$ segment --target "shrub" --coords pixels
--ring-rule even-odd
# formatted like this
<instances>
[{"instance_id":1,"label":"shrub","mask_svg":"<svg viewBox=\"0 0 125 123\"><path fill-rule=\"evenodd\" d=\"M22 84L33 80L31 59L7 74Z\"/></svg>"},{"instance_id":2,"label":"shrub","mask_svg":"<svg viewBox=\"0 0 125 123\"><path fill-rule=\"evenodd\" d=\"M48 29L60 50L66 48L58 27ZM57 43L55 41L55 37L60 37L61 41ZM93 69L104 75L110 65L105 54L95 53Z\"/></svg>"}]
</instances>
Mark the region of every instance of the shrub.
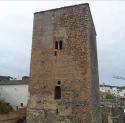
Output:
<instances>
[{"instance_id":1,"label":"shrub","mask_svg":"<svg viewBox=\"0 0 125 123\"><path fill-rule=\"evenodd\" d=\"M0 114L4 114L9 112L14 111L12 107L13 106L8 105L10 104L4 101L5 100L0 100Z\"/></svg>"},{"instance_id":2,"label":"shrub","mask_svg":"<svg viewBox=\"0 0 125 123\"><path fill-rule=\"evenodd\" d=\"M113 94L109 93L106 94L106 99L115 99L116 98Z\"/></svg>"}]
</instances>

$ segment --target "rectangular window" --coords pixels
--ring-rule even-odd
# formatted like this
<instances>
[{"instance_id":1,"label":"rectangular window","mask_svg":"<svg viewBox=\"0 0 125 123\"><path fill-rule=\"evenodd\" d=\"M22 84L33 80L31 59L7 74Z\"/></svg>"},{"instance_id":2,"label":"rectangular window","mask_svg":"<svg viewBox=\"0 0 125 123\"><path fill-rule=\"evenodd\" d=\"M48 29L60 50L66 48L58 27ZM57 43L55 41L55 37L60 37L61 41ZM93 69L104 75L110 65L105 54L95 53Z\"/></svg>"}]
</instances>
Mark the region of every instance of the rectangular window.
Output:
<instances>
[{"instance_id":1,"label":"rectangular window","mask_svg":"<svg viewBox=\"0 0 125 123\"><path fill-rule=\"evenodd\" d=\"M55 89L55 99L61 99L61 87L60 86L56 86Z\"/></svg>"},{"instance_id":2,"label":"rectangular window","mask_svg":"<svg viewBox=\"0 0 125 123\"><path fill-rule=\"evenodd\" d=\"M23 107L23 103L21 103L21 107Z\"/></svg>"}]
</instances>

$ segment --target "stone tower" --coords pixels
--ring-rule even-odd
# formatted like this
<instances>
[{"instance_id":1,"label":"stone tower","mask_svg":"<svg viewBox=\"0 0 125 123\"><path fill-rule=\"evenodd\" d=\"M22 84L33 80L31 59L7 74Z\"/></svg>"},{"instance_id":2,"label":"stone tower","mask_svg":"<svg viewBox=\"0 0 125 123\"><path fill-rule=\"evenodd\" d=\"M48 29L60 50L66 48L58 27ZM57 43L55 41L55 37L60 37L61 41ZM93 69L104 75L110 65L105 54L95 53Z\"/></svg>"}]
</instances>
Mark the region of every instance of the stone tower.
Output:
<instances>
[{"instance_id":1,"label":"stone tower","mask_svg":"<svg viewBox=\"0 0 125 123\"><path fill-rule=\"evenodd\" d=\"M98 70L97 59L96 38L96 34L89 6L88 4L82 4L50 10L40 12L36 12L34 15L33 40L32 44L31 67L30 75L31 79L29 86L30 94L30 98L28 106L27 117L27 123L101 123L99 99L99 89Z\"/></svg>"}]
</instances>

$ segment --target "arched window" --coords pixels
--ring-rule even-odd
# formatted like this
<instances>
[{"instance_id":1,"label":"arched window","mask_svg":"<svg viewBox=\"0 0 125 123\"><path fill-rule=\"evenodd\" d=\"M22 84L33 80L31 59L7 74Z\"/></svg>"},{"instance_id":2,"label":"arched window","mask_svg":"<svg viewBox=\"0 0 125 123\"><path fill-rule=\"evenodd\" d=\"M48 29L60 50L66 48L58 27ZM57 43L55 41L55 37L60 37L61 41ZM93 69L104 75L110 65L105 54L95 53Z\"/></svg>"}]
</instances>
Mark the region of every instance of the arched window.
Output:
<instances>
[{"instance_id":1,"label":"arched window","mask_svg":"<svg viewBox=\"0 0 125 123\"><path fill-rule=\"evenodd\" d=\"M55 89L55 99L61 99L61 87L60 86L56 86Z\"/></svg>"},{"instance_id":2,"label":"arched window","mask_svg":"<svg viewBox=\"0 0 125 123\"><path fill-rule=\"evenodd\" d=\"M59 43L59 49L62 49L63 48L62 44L62 40L60 40Z\"/></svg>"},{"instance_id":3,"label":"arched window","mask_svg":"<svg viewBox=\"0 0 125 123\"><path fill-rule=\"evenodd\" d=\"M59 85L61 85L61 81L57 81L57 85L61 86Z\"/></svg>"},{"instance_id":4,"label":"arched window","mask_svg":"<svg viewBox=\"0 0 125 123\"><path fill-rule=\"evenodd\" d=\"M55 49L58 49L58 41L55 41Z\"/></svg>"}]
</instances>

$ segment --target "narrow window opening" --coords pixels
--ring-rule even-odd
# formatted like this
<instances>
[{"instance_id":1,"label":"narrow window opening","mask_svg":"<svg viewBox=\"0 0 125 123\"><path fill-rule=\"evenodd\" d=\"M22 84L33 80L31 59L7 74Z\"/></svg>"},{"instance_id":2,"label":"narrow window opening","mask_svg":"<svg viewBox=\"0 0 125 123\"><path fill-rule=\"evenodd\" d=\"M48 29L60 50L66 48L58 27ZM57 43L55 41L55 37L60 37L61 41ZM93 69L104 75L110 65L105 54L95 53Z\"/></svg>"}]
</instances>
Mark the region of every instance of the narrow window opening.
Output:
<instances>
[{"instance_id":1,"label":"narrow window opening","mask_svg":"<svg viewBox=\"0 0 125 123\"><path fill-rule=\"evenodd\" d=\"M58 111L58 107L56 110L56 114L60 113Z\"/></svg>"},{"instance_id":2,"label":"narrow window opening","mask_svg":"<svg viewBox=\"0 0 125 123\"><path fill-rule=\"evenodd\" d=\"M61 87L60 86L56 86L55 89L55 99L61 99Z\"/></svg>"},{"instance_id":3,"label":"narrow window opening","mask_svg":"<svg viewBox=\"0 0 125 123\"><path fill-rule=\"evenodd\" d=\"M62 49L62 40L60 40L59 43L59 49Z\"/></svg>"},{"instance_id":4,"label":"narrow window opening","mask_svg":"<svg viewBox=\"0 0 125 123\"><path fill-rule=\"evenodd\" d=\"M23 107L23 103L21 103L21 107Z\"/></svg>"},{"instance_id":5,"label":"narrow window opening","mask_svg":"<svg viewBox=\"0 0 125 123\"><path fill-rule=\"evenodd\" d=\"M58 41L55 41L55 49L58 49Z\"/></svg>"}]
</instances>

